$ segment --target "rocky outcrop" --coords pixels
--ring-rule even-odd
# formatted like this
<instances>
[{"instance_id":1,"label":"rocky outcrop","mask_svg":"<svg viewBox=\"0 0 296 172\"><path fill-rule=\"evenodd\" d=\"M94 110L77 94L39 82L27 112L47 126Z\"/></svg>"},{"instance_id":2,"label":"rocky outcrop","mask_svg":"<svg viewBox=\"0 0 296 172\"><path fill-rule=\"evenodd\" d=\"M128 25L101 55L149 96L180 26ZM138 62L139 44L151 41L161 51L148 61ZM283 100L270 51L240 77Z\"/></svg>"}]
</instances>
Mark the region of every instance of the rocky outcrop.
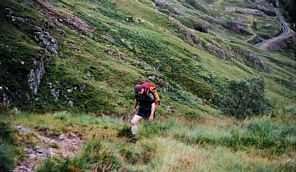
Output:
<instances>
[{"instance_id":1,"label":"rocky outcrop","mask_svg":"<svg viewBox=\"0 0 296 172\"><path fill-rule=\"evenodd\" d=\"M237 13L250 15L259 16L263 16L266 14L262 11L257 9L246 8L234 7L226 7L225 10L225 12L232 13Z\"/></svg>"},{"instance_id":2,"label":"rocky outcrop","mask_svg":"<svg viewBox=\"0 0 296 172\"><path fill-rule=\"evenodd\" d=\"M242 59L245 63L246 64L251 67L261 71L269 72L270 70L269 66L261 59L260 58L256 53L251 51L247 49L245 49L238 47L234 47L236 48L232 48L232 51L238 56L240 56L244 59Z\"/></svg>"},{"instance_id":3,"label":"rocky outcrop","mask_svg":"<svg viewBox=\"0 0 296 172\"><path fill-rule=\"evenodd\" d=\"M34 37L37 42L39 42L40 45L51 53L56 54L58 54L58 44L56 39L50 35L51 34L40 27L36 26L35 28L34 26Z\"/></svg>"},{"instance_id":4,"label":"rocky outcrop","mask_svg":"<svg viewBox=\"0 0 296 172\"><path fill-rule=\"evenodd\" d=\"M179 10L176 8L172 7L169 3L169 1L165 0L155 0L154 3L155 5L159 10L160 11L167 14L168 15L173 16L177 16L181 14Z\"/></svg>"},{"instance_id":5,"label":"rocky outcrop","mask_svg":"<svg viewBox=\"0 0 296 172\"><path fill-rule=\"evenodd\" d=\"M181 23L173 17L169 17L170 21L175 27L177 27L179 32L183 34L185 41L198 48L201 48L207 51L211 54L224 60L227 60L238 59L239 56L243 59L239 59L246 63L249 66L259 70L266 71L268 72L269 70L268 66L264 63L265 62L258 57L257 57L256 53L254 53L246 49L238 48L231 48L223 47L223 45L212 42L207 42L203 41L197 37L197 36L194 32L194 30L188 28Z\"/></svg>"},{"instance_id":6,"label":"rocky outcrop","mask_svg":"<svg viewBox=\"0 0 296 172\"><path fill-rule=\"evenodd\" d=\"M251 8L261 11L266 15L271 16L276 16L276 14L273 8L273 5L265 0L255 0L255 2L254 0L250 6L250 8Z\"/></svg>"},{"instance_id":7,"label":"rocky outcrop","mask_svg":"<svg viewBox=\"0 0 296 172\"><path fill-rule=\"evenodd\" d=\"M225 60L228 60L233 58L234 56L232 52L228 50L218 46L210 43L205 43L203 47L209 52L214 55Z\"/></svg>"},{"instance_id":8,"label":"rocky outcrop","mask_svg":"<svg viewBox=\"0 0 296 172\"><path fill-rule=\"evenodd\" d=\"M168 1L166 0L154 0L155 5L159 7L164 7L168 5Z\"/></svg>"},{"instance_id":9,"label":"rocky outcrop","mask_svg":"<svg viewBox=\"0 0 296 172\"><path fill-rule=\"evenodd\" d=\"M248 31L248 26L242 22L240 21L236 21L232 20L228 21L225 21L225 19L210 17L212 16L202 16L201 18L204 20L209 21L207 22L212 23L220 25L229 30L237 33L242 34L252 35L253 34Z\"/></svg>"},{"instance_id":10,"label":"rocky outcrop","mask_svg":"<svg viewBox=\"0 0 296 172\"><path fill-rule=\"evenodd\" d=\"M33 19L31 17L19 15L11 8L0 9L1 16L0 14L1 19L7 23L14 25L17 30L21 33L27 36L27 39L31 39L37 43L32 43L32 46L39 45L42 50L38 50L29 46L24 46L24 49L20 50L12 43L7 44L5 49L1 50L5 52L0 63L0 68L2 69L6 76L3 81L1 79L0 90L0 109L5 109L11 105L15 106L29 104L33 98L33 97L37 95L42 79L46 73L45 69L47 64L49 60L50 54L58 54L58 43L56 39L45 29L35 24ZM15 40L15 42L22 41L24 40ZM22 51L26 52L24 55Z\"/></svg>"},{"instance_id":11,"label":"rocky outcrop","mask_svg":"<svg viewBox=\"0 0 296 172\"><path fill-rule=\"evenodd\" d=\"M27 16L20 16L16 14L15 13L11 8L6 8L5 10L5 14L8 21L17 26L20 27L20 28L25 26L27 30L25 30L26 33L27 31L29 35L35 39L35 41L39 43L41 47L45 48L45 49L51 53L56 54L58 53L58 45L57 41L54 37L50 35L51 34L40 27L34 25L31 18Z\"/></svg>"},{"instance_id":12,"label":"rocky outcrop","mask_svg":"<svg viewBox=\"0 0 296 172\"><path fill-rule=\"evenodd\" d=\"M31 69L29 74L28 75L28 83L29 87L31 90L33 95L37 95L38 91L41 81L42 78L45 73L45 67L44 60L41 56L41 58L37 60L38 59L33 59L33 63L35 67Z\"/></svg>"},{"instance_id":13,"label":"rocky outcrop","mask_svg":"<svg viewBox=\"0 0 296 172\"><path fill-rule=\"evenodd\" d=\"M210 53L220 58L225 59L229 59L233 57L233 54L229 51L228 51L221 47L215 44L209 42L205 42L198 38L196 34L194 33L195 31L185 26L180 22L174 18L172 17L169 18L171 24L175 25L179 32L182 33L185 40L186 41L195 47L204 49Z\"/></svg>"},{"instance_id":14,"label":"rocky outcrop","mask_svg":"<svg viewBox=\"0 0 296 172\"><path fill-rule=\"evenodd\" d=\"M278 37L273 38L269 40L265 41L262 43L258 44L258 47L263 50L270 51L274 51L283 49L288 47L290 43L296 42L296 34L295 32L292 32L285 34Z\"/></svg>"},{"instance_id":15,"label":"rocky outcrop","mask_svg":"<svg viewBox=\"0 0 296 172\"><path fill-rule=\"evenodd\" d=\"M56 21L54 22L59 22L65 24L78 31L86 34L94 31L94 28L89 25L84 21L78 17L70 13L63 12L58 10L51 4L46 0L34 0L34 2L40 6L40 7L49 18L49 19L54 20Z\"/></svg>"}]
</instances>

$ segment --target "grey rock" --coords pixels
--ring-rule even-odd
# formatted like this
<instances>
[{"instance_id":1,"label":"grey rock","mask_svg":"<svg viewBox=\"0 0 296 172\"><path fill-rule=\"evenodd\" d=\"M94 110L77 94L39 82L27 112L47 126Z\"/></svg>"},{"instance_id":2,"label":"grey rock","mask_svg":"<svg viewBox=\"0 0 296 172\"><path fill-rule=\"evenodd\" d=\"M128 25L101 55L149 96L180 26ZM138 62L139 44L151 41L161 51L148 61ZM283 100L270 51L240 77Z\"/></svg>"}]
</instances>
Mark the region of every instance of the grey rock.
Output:
<instances>
[{"instance_id":1,"label":"grey rock","mask_svg":"<svg viewBox=\"0 0 296 172\"><path fill-rule=\"evenodd\" d=\"M156 6L160 7L164 7L164 6L168 5L168 1L166 0L155 0L154 2Z\"/></svg>"},{"instance_id":2,"label":"grey rock","mask_svg":"<svg viewBox=\"0 0 296 172\"><path fill-rule=\"evenodd\" d=\"M57 54L58 52L58 44L55 38L54 38L49 34L50 33L42 30L42 28L40 32L40 28L38 28L34 33L34 37L37 42L39 42L40 45L44 48L50 52L54 54Z\"/></svg>"},{"instance_id":3,"label":"grey rock","mask_svg":"<svg viewBox=\"0 0 296 172\"><path fill-rule=\"evenodd\" d=\"M17 131L21 134L27 134L32 132L33 131L29 128L27 128L21 125L18 125L15 127Z\"/></svg>"},{"instance_id":4,"label":"grey rock","mask_svg":"<svg viewBox=\"0 0 296 172\"><path fill-rule=\"evenodd\" d=\"M68 101L68 106L73 107L74 106L74 102L71 100Z\"/></svg>"},{"instance_id":5,"label":"grey rock","mask_svg":"<svg viewBox=\"0 0 296 172\"><path fill-rule=\"evenodd\" d=\"M0 86L0 110L3 109L4 109L8 108L11 102L11 101L8 95L8 88L4 86Z\"/></svg>"},{"instance_id":6,"label":"grey rock","mask_svg":"<svg viewBox=\"0 0 296 172\"><path fill-rule=\"evenodd\" d=\"M58 101L59 99L60 94L60 90L55 88L52 88L50 91L51 95L53 96L55 101Z\"/></svg>"},{"instance_id":7,"label":"grey rock","mask_svg":"<svg viewBox=\"0 0 296 172\"><path fill-rule=\"evenodd\" d=\"M45 74L45 70L43 58L40 58L40 60L34 59L33 58L33 63L35 66L35 68L31 69L30 73L28 75L28 81L29 87L31 90L33 95L37 95L39 86L40 86L41 80L44 74Z\"/></svg>"}]
</instances>

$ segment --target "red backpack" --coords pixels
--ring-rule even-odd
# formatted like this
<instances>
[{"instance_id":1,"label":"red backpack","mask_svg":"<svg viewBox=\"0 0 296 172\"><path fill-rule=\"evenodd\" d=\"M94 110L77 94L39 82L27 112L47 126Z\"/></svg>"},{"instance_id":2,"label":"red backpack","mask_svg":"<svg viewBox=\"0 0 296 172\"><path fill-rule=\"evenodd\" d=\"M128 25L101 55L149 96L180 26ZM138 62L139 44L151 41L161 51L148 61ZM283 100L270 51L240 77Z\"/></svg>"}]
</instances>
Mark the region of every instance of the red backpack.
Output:
<instances>
[{"instance_id":1,"label":"red backpack","mask_svg":"<svg viewBox=\"0 0 296 172\"><path fill-rule=\"evenodd\" d=\"M149 81L146 81L140 85L142 89L143 87L144 89L144 94L146 95L150 92L152 93L155 99L155 101L156 105L160 105L160 98L157 92L157 88L155 84Z\"/></svg>"}]
</instances>

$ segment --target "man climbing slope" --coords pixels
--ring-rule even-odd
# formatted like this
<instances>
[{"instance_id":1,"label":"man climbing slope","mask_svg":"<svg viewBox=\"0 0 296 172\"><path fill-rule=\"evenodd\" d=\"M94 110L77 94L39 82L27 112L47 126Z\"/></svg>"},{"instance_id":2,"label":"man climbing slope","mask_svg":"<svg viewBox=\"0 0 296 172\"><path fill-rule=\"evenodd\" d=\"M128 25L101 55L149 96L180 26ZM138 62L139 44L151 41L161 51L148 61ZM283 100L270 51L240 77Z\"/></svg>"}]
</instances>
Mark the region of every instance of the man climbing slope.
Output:
<instances>
[{"instance_id":1,"label":"man climbing slope","mask_svg":"<svg viewBox=\"0 0 296 172\"><path fill-rule=\"evenodd\" d=\"M152 82L148 81L144 82L135 86L135 108L136 112L131 121L131 127L132 139L135 139L140 121L143 119L151 121L154 120L156 107L160 104L160 100L158 95L156 91L156 87Z\"/></svg>"}]
</instances>

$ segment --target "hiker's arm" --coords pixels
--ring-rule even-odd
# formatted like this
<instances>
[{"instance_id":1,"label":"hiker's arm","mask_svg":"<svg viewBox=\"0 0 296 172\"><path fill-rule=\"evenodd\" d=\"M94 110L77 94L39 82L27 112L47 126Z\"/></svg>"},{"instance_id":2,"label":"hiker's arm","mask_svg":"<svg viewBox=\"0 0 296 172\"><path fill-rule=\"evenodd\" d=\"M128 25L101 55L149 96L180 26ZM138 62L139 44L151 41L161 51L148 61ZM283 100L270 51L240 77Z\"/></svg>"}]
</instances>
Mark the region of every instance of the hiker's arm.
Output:
<instances>
[{"instance_id":1,"label":"hiker's arm","mask_svg":"<svg viewBox=\"0 0 296 172\"><path fill-rule=\"evenodd\" d=\"M136 98L135 101L134 109L137 109L137 107L139 103Z\"/></svg>"},{"instance_id":2,"label":"hiker's arm","mask_svg":"<svg viewBox=\"0 0 296 172\"><path fill-rule=\"evenodd\" d=\"M151 108L151 113L149 117L149 119L151 122L154 118L155 111L156 105L155 103L152 103Z\"/></svg>"}]
</instances>

